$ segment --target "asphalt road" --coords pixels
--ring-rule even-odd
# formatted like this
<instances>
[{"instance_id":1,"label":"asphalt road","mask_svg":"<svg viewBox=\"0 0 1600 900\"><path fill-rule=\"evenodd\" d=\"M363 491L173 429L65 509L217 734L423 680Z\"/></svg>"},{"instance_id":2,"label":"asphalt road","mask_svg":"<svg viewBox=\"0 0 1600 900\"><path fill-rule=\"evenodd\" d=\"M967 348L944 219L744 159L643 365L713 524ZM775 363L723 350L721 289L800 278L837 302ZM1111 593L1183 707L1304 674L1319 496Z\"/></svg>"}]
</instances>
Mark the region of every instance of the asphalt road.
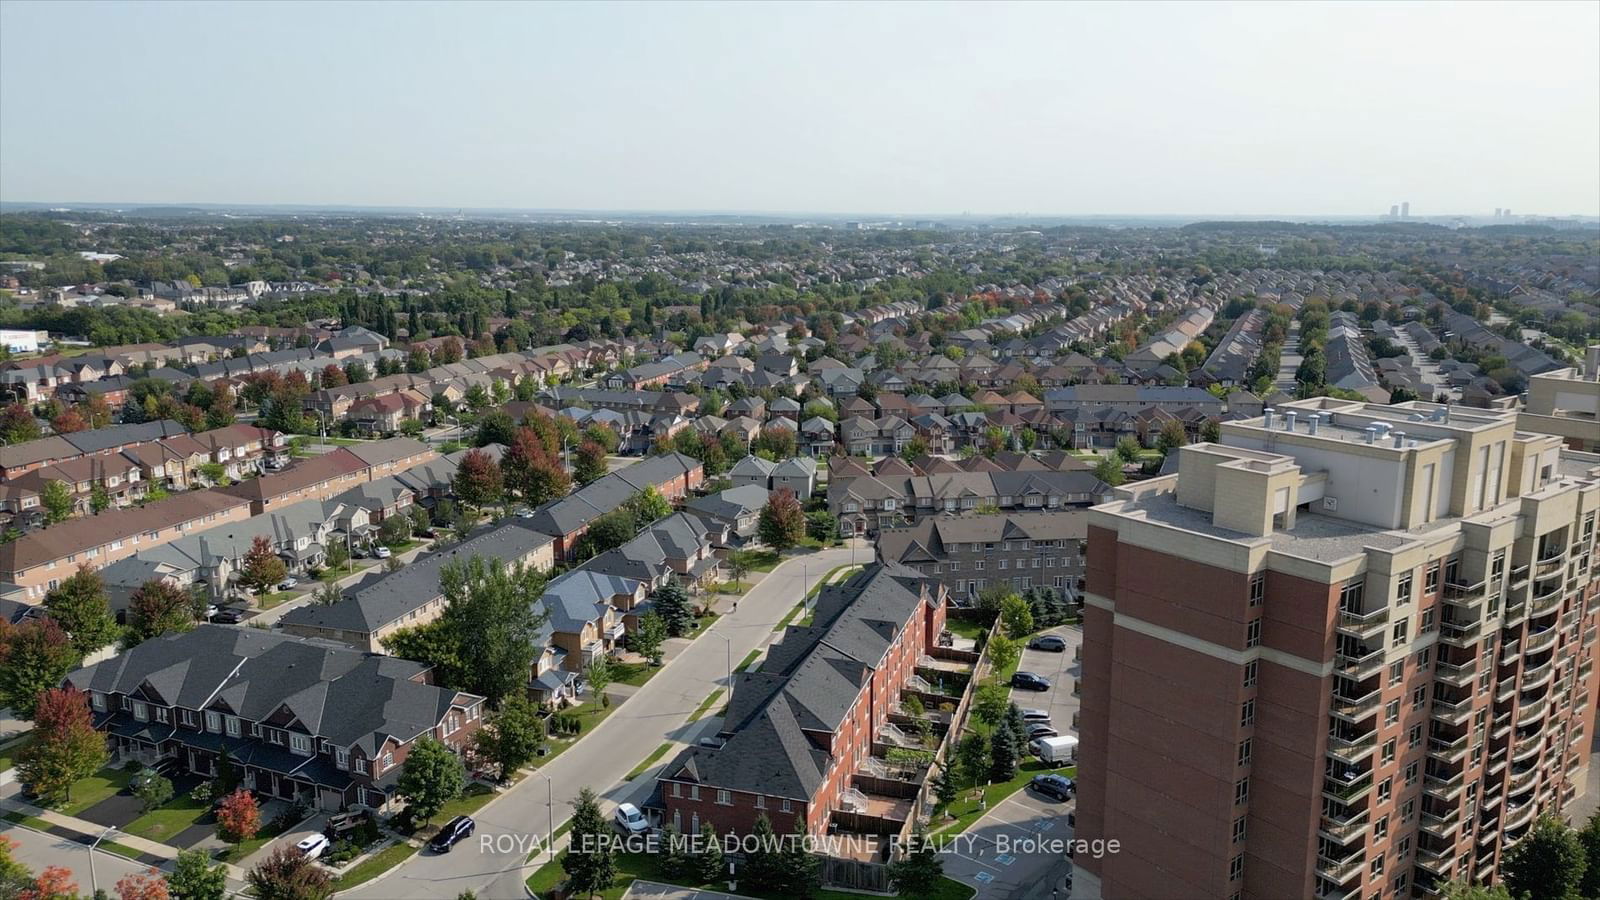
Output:
<instances>
[{"instance_id":1,"label":"asphalt road","mask_svg":"<svg viewBox=\"0 0 1600 900\"><path fill-rule=\"evenodd\" d=\"M610 816L611 800L622 790L624 777L660 744L688 732L687 718L713 690L726 685L730 659L733 666L771 637L773 627L802 598L805 573L815 576L852 561L852 550L836 548L783 562L741 599L736 610L724 616L574 748L561 755L479 812L475 837L445 855L423 851L386 877L341 896L374 900L451 897L469 889L485 900L512 900L525 897L523 882L532 870L523 868L534 836L542 840L552 821L557 830L570 816L572 802L585 785L606 796L606 814ZM857 563L870 560L870 548L854 551ZM547 797L553 794L554 808L547 813Z\"/></svg>"},{"instance_id":2,"label":"asphalt road","mask_svg":"<svg viewBox=\"0 0 1600 900\"><path fill-rule=\"evenodd\" d=\"M86 846L71 840L0 822L0 835L18 844L13 856L37 874L50 866L60 866L70 870L78 884L78 892L86 896L91 895L90 852ZM113 888L117 880L130 874L147 870L148 866L102 851L95 851L94 856L94 877L99 887L115 897Z\"/></svg>"}]
</instances>

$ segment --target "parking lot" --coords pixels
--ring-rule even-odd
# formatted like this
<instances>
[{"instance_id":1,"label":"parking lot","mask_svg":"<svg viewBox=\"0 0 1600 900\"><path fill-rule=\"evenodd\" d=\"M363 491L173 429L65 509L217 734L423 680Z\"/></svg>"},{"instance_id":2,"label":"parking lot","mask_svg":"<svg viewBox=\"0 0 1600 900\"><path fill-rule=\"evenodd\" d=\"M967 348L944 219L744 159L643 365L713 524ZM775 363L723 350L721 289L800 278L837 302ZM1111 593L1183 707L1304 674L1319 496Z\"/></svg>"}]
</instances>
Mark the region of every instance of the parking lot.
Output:
<instances>
[{"instance_id":1,"label":"parking lot","mask_svg":"<svg viewBox=\"0 0 1600 900\"><path fill-rule=\"evenodd\" d=\"M946 874L976 889L979 898L1050 898L1055 888L1058 897L1065 897L1064 880L1072 868L1057 843L1073 837L1066 818L1076 803L1064 803L1024 788L996 805L956 843L943 851ZM1011 696L1019 707L1043 709L1050 713L1051 722L1061 734L1077 734L1072 722L1080 701L1071 691L1080 668L1075 656L1082 643L1081 626L1061 626L1041 633L1061 636L1068 643L1064 653L1025 648L1018 669L1044 676L1053 685L1045 692L1013 690Z\"/></svg>"}]
</instances>

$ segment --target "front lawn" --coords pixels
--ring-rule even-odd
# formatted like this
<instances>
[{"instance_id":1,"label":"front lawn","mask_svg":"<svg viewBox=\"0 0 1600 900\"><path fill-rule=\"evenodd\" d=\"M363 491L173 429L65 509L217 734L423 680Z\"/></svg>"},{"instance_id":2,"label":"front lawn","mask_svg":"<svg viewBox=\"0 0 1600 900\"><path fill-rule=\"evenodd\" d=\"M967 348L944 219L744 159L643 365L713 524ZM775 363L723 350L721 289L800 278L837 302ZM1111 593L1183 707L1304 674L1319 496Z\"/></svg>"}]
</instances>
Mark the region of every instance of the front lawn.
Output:
<instances>
[{"instance_id":1,"label":"front lawn","mask_svg":"<svg viewBox=\"0 0 1600 900\"><path fill-rule=\"evenodd\" d=\"M29 735L25 733L0 746L0 773L14 767L16 755L26 743Z\"/></svg>"},{"instance_id":2,"label":"front lawn","mask_svg":"<svg viewBox=\"0 0 1600 900\"><path fill-rule=\"evenodd\" d=\"M288 828L281 829L273 828L273 821L266 821L255 837L237 844L230 845L217 853L216 858L220 862L237 863L265 846L299 823L291 823Z\"/></svg>"},{"instance_id":3,"label":"front lawn","mask_svg":"<svg viewBox=\"0 0 1600 900\"><path fill-rule=\"evenodd\" d=\"M258 596L258 607L262 610L269 610L294 597L297 596L297 591L293 590L287 591L280 591Z\"/></svg>"},{"instance_id":4,"label":"front lawn","mask_svg":"<svg viewBox=\"0 0 1600 900\"><path fill-rule=\"evenodd\" d=\"M641 686L661 671L661 667L651 665L647 663L612 663L611 668L613 683L635 686Z\"/></svg>"},{"instance_id":5,"label":"front lawn","mask_svg":"<svg viewBox=\"0 0 1600 900\"><path fill-rule=\"evenodd\" d=\"M132 775L119 768L107 768L75 783L70 790L69 799L56 811L69 816L75 816L106 799L113 796L126 786Z\"/></svg>"},{"instance_id":6,"label":"front lawn","mask_svg":"<svg viewBox=\"0 0 1600 900\"><path fill-rule=\"evenodd\" d=\"M162 806L141 815L119 830L160 843L169 843L171 838L186 828L199 823L209 812L209 803L194 800L186 794L175 797Z\"/></svg>"},{"instance_id":7,"label":"front lawn","mask_svg":"<svg viewBox=\"0 0 1600 900\"><path fill-rule=\"evenodd\" d=\"M964 832L986 813L1009 796L1024 788L1033 776L1041 774L1059 774L1071 777L1076 776L1076 767L1053 768L1035 759L1030 759L1020 765L1017 775L1008 781L986 785L981 794L975 791L963 791L958 799L941 812L956 816L954 822L946 822L942 814L936 814L932 823L935 827L932 834L952 834Z\"/></svg>"},{"instance_id":8,"label":"front lawn","mask_svg":"<svg viewBox=\"0 0 1600 900\"><path fill-rule=\"evenodd\" d=\"M493 789L479 782L471 782L461 796L444 804L437 815L431 821L428 829L430 833L438 826L449 821L457 815L473 815L497 795Z\"/></svg>"},{"instance_id":9,"label":"front lawn","mask_svg":"<svg viewBox=\"0 0 1600 900\"><path fill-rule=\"evenodd\" d=\"M333 887L337 891L348 890L366 882L388 871L408 859L418 851L416 847L402 841L388 847L360 863L335 880Z\"/></svg>"},{"instance_id":10,"label":"front lawn","mask_svg":"<svg viewBox=\"0 0 1600 900\"><path fill-rule=\"evenodd\" d=\"M780 554L776 551L770 550L738 550L729 555L729 564L735 558L742 562L747 571L770 572L780 561Z\"/></svg>"},{"instance_id":11,"label":"front lawn","mask_svg":"<svg viewBox=\"0 0 1600 900\"><path fill-rule=\"evenodd\" d=\"M973 621L963 618L947 617L945 627L953 634L973 640L977 640L988 633L989 627Z\"/></svg>"}]
</instances>

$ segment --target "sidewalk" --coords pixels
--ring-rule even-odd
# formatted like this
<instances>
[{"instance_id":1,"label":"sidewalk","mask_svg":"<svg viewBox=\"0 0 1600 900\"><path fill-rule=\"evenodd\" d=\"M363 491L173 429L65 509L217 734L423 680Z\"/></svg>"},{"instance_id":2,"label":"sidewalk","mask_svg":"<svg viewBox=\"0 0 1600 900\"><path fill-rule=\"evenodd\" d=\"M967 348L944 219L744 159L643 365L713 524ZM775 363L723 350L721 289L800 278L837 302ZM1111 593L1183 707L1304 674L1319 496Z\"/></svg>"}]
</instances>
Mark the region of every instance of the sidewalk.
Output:
<instances>
[{"instance_id":1,"label":"sidewalk","mask_svg":"<svg viewBox=\"0 0 1600 900\"><path fill-rule=\"evenodd\" d=\"M92 840L110 831L106 840L141 854L138 861L153 864L174 861L182 850L174 847L32 805L15 797L0 800L0 809L21 814L44 822L49 828L41 829L34 825L23 823L12 823L22 827L31 827L59 837L78 837ZM222 864L229 879L242 882L246 879L246 870L231 864Z\"/></svg>"}]
</instances>

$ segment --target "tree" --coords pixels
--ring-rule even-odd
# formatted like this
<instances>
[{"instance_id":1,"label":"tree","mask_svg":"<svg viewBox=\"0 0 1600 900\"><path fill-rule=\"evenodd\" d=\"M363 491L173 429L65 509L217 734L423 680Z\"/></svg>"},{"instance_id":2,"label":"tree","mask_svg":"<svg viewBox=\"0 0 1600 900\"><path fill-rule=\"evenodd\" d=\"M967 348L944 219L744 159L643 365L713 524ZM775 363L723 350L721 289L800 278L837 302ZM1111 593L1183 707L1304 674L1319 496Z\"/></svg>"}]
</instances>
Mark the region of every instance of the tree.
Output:
<instances>
[{"instance_id":1,"label":"tree","mask_svg":"<svg viewBox=\"0 0 1600 900\"><path fill-rule=\"evenodd\" d=\"M785 870L779 842L769 818L764 812L758 815L748 846L743 844L745 851L745 862L742 869L743 879L759 892L783 893L786 887Z\"/></svg>"},{"instance_id":2,"label":"tree","mask_svg":"<svg viewBox=\"0 0 1600 900\"><path fill-rule=\"evenodd\" d=\"M498 713L488 725L476 734L478 752L496 766L501 780L505 780L535 757L545 738L545 728L536 708L522 692L507 698Z\"/></svg>"},{"instance_id":3,"label":"tree","mask_svg":"<svg viewBox=\"0 0 1600 900\"><path fill-rule=\"evenodd\" d=\"M783 845L779 861L783 874L784 892L800 897L814 896L820 886L821 861L807 849L803 819L796 815L793 832Z\"/></svg>"},{"instance_id":4,"label":"tree","mask_svg":"<svg viewBox=\"0 0 1600 900\"><path fill-rule=\"evenodd\" d=\"M651 664L658 666L662 663L662 646L668 635L667 627L661 615L654 610L649 610L640 618L638 628L628 636L629 648L650 660Z\"/></svg>"},{"instance_id":5,"label":"tree","mask_svg":"<svg viewBox=\"0 0 1600 900\"><path fill-rule=\"evenodd\" d=\"M207 853L202 850L186 850L179 853L172 873L168 878L168 884L174 900L224 900L227 892L226 873L221 865L210 865Z\"/></svg>"},{"instance_id":6,"label":"tree","mask_svg":"<svg viewBox=\"0 0 1600 900\"><path fill-rule=\"evenodd\" d=\"M577 554L581 557L592 557L620 546L635 537L638 532L635 515L625 507L618 507L603 514L592 521L578 543Z\"/></svg>"},{"instance_id":7,"label":"tree","mask_svg":"<svg viewBox=\"0 0 1600 900\"><path fill-rule=\"evenodd\" d=\"M0 618L0 706L7 706L24 719L33 719L42 694L61 685L67 674L77 666L82 658L63 629L52 619L29 619L15 626Z\"/></svg>"},{"instance_id":8,"label":"tree","mask_svg":"<svg viewBox=\"0 0 1600 900\"><path fill-rule=\"evenodd\" d=\"M608 826L601 812L596 795L592 789L584 787L573 804L574 812L571 822L570 849L561 860L561 866L567 877L567 889L572 894L592 895L611 887L616 877L615 852Z\"/></svg>"},{"instance_id":9,"label":"tree","mask_svg":"<svg viewBox=\"0 0 1600 900\"><path fill-rule=\"evenodd\" d=\"M910 850L899 860L889 864L888 872L892 887L899 895L909 897L931 897L936 895L944 872L942 858L936 850L933 841L919 828L913 837Z\"/></svg>"},{"instance_id":10,"label":"tree","mask_svg":"<svg viewBox=\"0 0 1600 900\"><path fill-rule=\"evenodd\" d=\"M947 768L934 776L934 783L933 788L939 807L947 807L958 798L958 788L952 770Z\"/></svg>"},{"instance_id":11,"label":"tree","mask_svg":"<svg viewBox=\"0 0 1600 900\"><path fill-rule=\"evenodd\" d=\"M609 699L605 693L605 689L611 682L613 678L613 672L608 657L600 653L585 670L584 677L589 686L594 692L602 706L609 706Z\"/></svg>"},{"instance_id":12,"label":"tree","mask_svg":"<svg viewBox=\"0 0 1600 900\"><path fill-rule=\"evenodd\" d=\"M169 882L161 874L159 869L153 867L144 872L132 873L118 880L115 885L115 891L119 900L170 900Z\"/></svg>"},{"instance_id":13,"label":"tree","mask_svg":"<svg viewBox=\"0 0 1600 900\"><path fill-rule=\"evenodd\" d=\"M493 410L483 415L479 420L478 428L473 441L477 448L495 444L508 448L514 439L517 426L510 414L502 410ZM434 407L440 407L436 396Z\"/></svg>"},{"instance_id":14,"label":"tree","mask_svg":"<svg viewBox=\"0 0 1600 900\"><path fill-rule=\"evenodd\" d=\"M1020 660L1022 649L1022 645L1020 641L1013 639L1004 634L997 633L988 641L986 648L996 670L1002 672L1012 670Z\"/></svg>"},{"instance_id":15,"label":"tree","mask_svg":"<svg viewBox=\"0 0 1600 900\"><path fill-rule=\"evenodd\" d=\"M1447 882L1442 887L1442 896L1448 900L1513 900L1512 896L1507 890L1504 884L1499 884L1489 887L1457 881Z\"/></svg>"},{"instance_id":16,"label":"tree","mask_svg":"<svg viewBox=\"0 0 1600 900\"><path fill-rule=\"evenodd\" d=\"M462 661L460 643L454 627L441 620L398 630L382 639L383 648L391 655L428 664L438 682L444 685L455 686L463 683L465 666Z\"/></svg>"},{"instance_id":17,"label":"tree","mask_svg":"<svg viewBox=\"0 0 1600 900\"><path fill-rule=\"evenodd\" d=\"M314 602L319 605L328 606L334 605L343 599L343 595L336 583L330 582L317 587L313 595Z\"/></svg>"},{"instance_id":18,"label":"tree","mask_svg":"<svg viewBox=\"0 0 1600 900\"><path fill-rule=\"evenodd\" d=\"M727 869L721 841L714 826L708 821L701 825L701 846L696 866L700 881L707 883L713 883L727 876Z\"/></svg>"},{"instance_id":19,"label":"tree","mask_svg":"<svg viewBox=\"0 0 1600 900\"><path fill-rule=\"evenodd\" d=\"M832 540L838 534L838 521L836 516L827 510L819 510L806 514L806 535L812 539L824 543Z\"/></svg>"},{"instance_id":20,"label":"tree","mask_svg":"<svg viewBox=\"0 0 1600 900\"><path fill-rule=\"evenodd\" d=\"M44 602L52 617L70 636L74 647L82 654L87 654L115 641L119 630L109 608L109 601L103 580L95 570L84 564L76 572L47 593Z\"/></svg>"},{"instance_id":21,"label":"tree","mask_svg":"<svg viewBox=\"0 0 1600 900\"><path fill-rule=\"evenodd\" d=\"M1028 603L1019 596L1013 593L1007 595L1002 602L1000 616L1004 630L1011 638L1022 639L1034 631L1034 620Z\"/></svg>"},{"instance_id":22,"label":"tree","mask_svg":"<svg viewBox=\"0 0 1600 900\"><path fill-rule=\"evenodd\" d=\"M41 874L32 881L31 885L20 894L21 900L78 900L78 885L72 878L72 871L62 866L47 866Z\"/></svg>"},{"instance_id":23,"label":"tree","mask_svg":"<svg viewBox=\"0 0 1600 900\"><path fill-rule=\"evenodd\" d=\"M663 825L660 840L660 864L663 870L673 877L693 877L695 860L690 852L689 841L669 822Z\"/></svg>"},{"instance_id":24,"label":"tree","mask_svg":"<svg viewBox=\"0 0 1600 900\"><path fill-rule=\"evenodd\" d=\"M1182 423L1175 419L1169 419L1162 424L1158 435L1156 445L1158 450L1164 455L1187 443L1187 436Z\"/></svg>"},{"instance_id":25,"label":"tree","mask_svg":"<svg viewBox=\"0 0 1600 900\"><path fill-rule=\"evenodd\" d=\"M36 439L41 436L41 430L36 419L26 404L18 402L5 407L0 413L0 437L4 438L6 444L12 445Z\"/></svg>"},{"instance_id":26,"label":"tree","mask_svg":"<svg viewBox=\"0 0 1600 900\"><path fill-rule=\"evenodd\" d=\"M574 476L580 484L586 485L606 475L608 467L605 448L592 440L586 440L578 446L574 463Z\"/></svg>"},{"instance_id":27,"label":"tree","mask_svg":"<svg viewBox=\"0 0 1600 900\"><path fill-rule=\"evenodd\" d=\"M130 648L144 641L169 632L183 632L194 628L193 600L187 592L159 576L145 582L129 597L128 626L124 634L124 646Z\"/></svg>"},{"instance_id":28,"label":"tree","mask_svg":"<svg viewBox=\"0 0 1600 900\"><path fill-rule=\"evenodd\" d=\"M1009 703L1008 688L995 680L988 680L979 687L973 701L972 713L985 725L993 726L1002 721Z\"/></svg>"},{"instance_id":29,"label":"tree","mask_svg":"<svg viewBox=\"0 0 1600 900\"><path fill-rule=\"evenodd\" d=\"M641 529L672 514L672 507L653 485L646 487L628 500L628 508L633 512L637 529Z\"/></svg>"},{"instance_id":30,"label":"tree","mask_svg":"<svg viewBox=\"0 0 1600 900\"><path fill-rule=\"evenodd\" d=\"M1123 471L1120 457L1116 455L1101 457L1095 466L1093 471L1096 478L1108 485L1114 487L1119 486L1124 483L1126 477Z\"/></svg>"},{"instance_id":31,"label":"tree","mask_svg":"<svg viewBox=\"0 0 1600 900\"><path fill-rule=\"evenodd\" d=\"M321 370L321 382L324 389L339 387L349 384L349 380L344 369L334 363L330 363Z\"/></svg>"},{"instance_id":32,"label":"tree","mask_svg":"<svg viewBox=\"0 0 1600 900\"><path fill-rule=\"evenodd\" d=\"M455 637L459 660L472 662L465 671L459 688L486 697L492 706L516 692L524 690L535 656L537 634L548 615L541 601L546 579L537 569L521 566L507 567L499 560L473 556L470 560L453 562L440 569L440 584L446 606L440 619Z\"/></svg>"},{"instance_id":33,"label":"tree","mask_svg":"<svg viewBox=\"0 0 1600 900\"><path fill-rule=\"evenodd\" d=\"M343 568L350 560L350 552L345 543L336 540L329 543L326 549L326 560L329 567L335 570Z\"/></svg>"},{"instance_id":34,"label":"tree","mask_svg":"<svg viewBox=\"0 0 1600 900\"><path fill-rule=\"evenodd\" d=\"M571 478L531 427L517 428L501 461L506 487L528 504L536 506L565 495L571 490Z\"/></svg>"},{"instance_id":35,"label":"tree","mask_svg":"<svg viewBox=\"0 0 1600 900\"><path fill-rule=\"evenodd\" d=\"M271 540L265 535L256 535L252 542L251 549L246 553L240 573L240 580L260 593L283 581L287 574L287 566L277 554Z\"/></svg>"},{"instance_id":36,"label":"tree","mask_svg":"<svg viewBox=\"0 0 1600 900\"><path fill-rule=\"evenodd\" d=\"M1514 897L1535 898L1539 900L1579 900L1578 890L1587 865L1583 846L1575 832L1552 815L1540 818L1531 831L1509 849L1502 861L1501 870L1506 887Z\"/></svg>"},{"instance_id":37,"label":"tree","mask_svg":"<svg viewBox=\"0 0 1600 900\"><path fill-rule=\"evenodd\" d=\"M232 843L239 843L253 838L260 829L261 821L259 805L250 791L241 788L235 790L224 797L216 812L218 828L218 836L225 841Z\"/></svg>"},{"instance_id":38,"label":"tree","mask_svg":"<svg viewBox=\"0 0 1600 900\"><path fill-rule=\"evenodd\" d=\"M223 464L215 462L208 462L200 465L197 470L202 478L214 485L226 486L230 483L226 468Z\"/></svg>"},{"instance_id":39,"label":"tree","mask_svg":"<svg viewBox=\"0 0 1600 900\"><path fill-rule=\"evenodd\" d=\"M69 688L53 688L40 694L33 710L34 730L28 743L16 756L22 783L30 784L39 796L51 804L69 800L72 785L101 768L107 760L106 738L94 729L85 693Z\"/></svg>"},{"instance_id":40,"label":"tree","mask_svg":"<svg viewBox=\"0 0 1600 900\"><path fill-rule=\"evenodd\" d=\"M97 514L106 510L111 506L112 500L108 491L100 483L96 483L91 486L90 497L90 508L93 513Z\"/></svg>"},{"instance_id":41,"label":"tree","mask_svg":"<svg viewBox=\"0 0 1600 900\"><path fill-rule=\"evenodd\" d=\"M1028 740L1027 723L1023 716L1019 707L1015 702L1010 702L1001 723L1007 729L1011 732L1016 747L1019 753L1027 746Z\"/></svg>"},{"instance_id":42,"label":"tree","mask_svg":"<svg viewBox=\"0 0 1600 900\"><path fill-rule=\"evenodd\" d=\"M19 897L32 885L32 876L28 868L13 858L13 852L17 843L0 833L0 897L10 898Z\"/></svg>"},{"instance_id":43,"label":"tree","mask_svg":"<svg viewBox=\"0 0 1600 900\"><path fill-rule=\"evenodd\" d=\"M247 880L257 900L328 900L334 893L332 879L326 871L286 842L277 847L269 857L248 872Z\"/></svg>"},{"instance_id":44,"label":"tree","mask_svg":"<svg viewBox=\"0 0 1600 900\"><path fill-rule=\"evenodd\" d=\"M431 736L422 736L413 746L402 765L402 771L396 786L398 792L407 802L415 818L426 824L449 802L461 796L466 786L466 772L461 760L449 747Z\"/></svg>"},{"instance_id":45,"label":"tree","mask_svg":"<svg viewBox=\"0 0 1600 900\"><path fill-rule=\"evenodd\" d=\"M1584 897L1600 897L1600 812L1593 813L1582 828L1578 830L1577 837L1585 853L1587 864L1579 885L1579 894Z\"/></svg>"},{"instance_id":46,"label":"tree","mask_svg":"<svg viewBox=\"0 0 1600 900\"><path fill-rule=\"evenodd\" d=\"M76 505L72 491L66 483L58 480L52 480L45 484L40 493L41 503L45 510L47 524L55 524L70 518L74 513Z\"/></svg>"},{"instance_id":47,"label":"tree","mask_svg":"<svg viewBox=\"0 0 1600 900\"><path fill-rule=\"evenodd\" d=\"M68 434L85 430L90 426L81 413L75 408L70 408L55 416L51 421L51 429L58 434Z\"/></svg>"},{"instance_id":48,"label":"tree","mask_svg":"<svg viewBox=\"0 0 1600 900\"><path fill-rule=\"evenodd\" d=\"M455 495L464 504L480 509L503 502L504 485L501 467L489 454L481 450L473 449L463 455L452 484Z\"/></svg>"},{"instance_id":49,"label":"tree","mask_svg":"<svg viewBox=\"0 0 1600 900\"><path fill-rule=\"evenodd\" d=\"M392 515L387 517L381 522L379 530L379 538L383 544L393 547L403 545L410 540L412 531L412 524L409 518L403 515Z\"/></svg>"},{"instance_id":50,"label":"tree","mask_svg":"<svg viewBox=\"0 0 1600 900\"><path fill-rule=\"evenodd\" d=\"M970 732L961 739L956 748L956 761L969 789L974 788L983 783L988 776L990 767L988 743L980 733Z\"/></svg>"},{"instance_id":51,"label":"tree","mask_svg":"<svg viewBox=\"0 0 1600 900\"><path fill-rule=\"evenodd\" d=\"M783 487L771 494L760 515L758 529L761 540L773 549L781 553L798 543L806 535L806 521L804 512L793 491Z\"/></svg>"},{"instance_id":52,"label":"tree","mask_svg":"<svg viewBox=\"0 0 1600 900\"><path fill-rule=\"evenodd\" d=\"M144 812L149 812L162 805L172 798L174 790L171 780L153 773L153 776L139 780L132 793L140 800Z\"/></svg>"},{"instance_id":53,"label":"tree","mask_svg":"<svg viewBox=\"0 0 1600 900\"><path fill-rule=\"evenodd\" d=\"M694 619L688 597L675 576L669 576L667 582L661 587L652 592L651 599L665 626L669 637L682 637L694 629Z\"/></svg>"},{"instance_id":54,"label":"tree","mask_svg":"<svg viewBox=\"0 0 1600 900\"><path fill-rule=\"evenodd\" d=\"M1008 782L1017 775L1020 752L1014 732L1002 722L999 727L995 727L990 734L990 780L996 782Z\"/></svg>"}]
</instances>

